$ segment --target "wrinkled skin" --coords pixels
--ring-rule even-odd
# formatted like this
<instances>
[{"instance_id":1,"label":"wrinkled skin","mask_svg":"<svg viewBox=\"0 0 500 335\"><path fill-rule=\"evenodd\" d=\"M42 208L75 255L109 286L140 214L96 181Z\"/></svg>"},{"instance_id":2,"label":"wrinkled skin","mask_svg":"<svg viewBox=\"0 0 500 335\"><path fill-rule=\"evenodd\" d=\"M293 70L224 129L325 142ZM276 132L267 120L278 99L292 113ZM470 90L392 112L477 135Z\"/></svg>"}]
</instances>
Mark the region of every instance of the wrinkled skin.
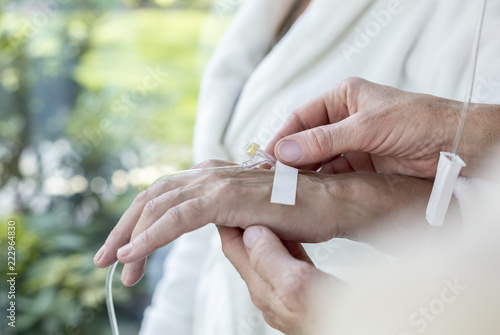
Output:
<instances>
[{"instance_id":1,"label":"wrinkled skin","mask_svg":"<svg viewBox=\"0 0 500 335\"><path fill-rule=\"evenodd\" d=\"M433 183L428 181L399 176L389 176L373 174L351 174L331 175L313 172L299 173L296 207L269 203L274 172L262 169L255 169L247 171L233 171L229 170L211 171L204 174L186 175L164 180L138 195L106 240L105 247L97 253L95 260L96 266L107 267L118 259L126 264L122 275L122 283L129 286L135 284L143 275L147 256L157 249L170 243L183 234L197 229L209 223L230 227L246 228L258 224L267 226L282 239L303 242L323 242L335 237L343 236L363 240L376 225L392 215L397 216L415 212L409 207L423 211ZM227 165L230 163L208 160L195 168Z\"/></svg>"},{"instance_id":2,"label":"wrinkled skin","mask_svg":"<svg viewBox=\"0 0 500 335\"><path fill-rule=\"evenodd\" d=\"M455 137L462 106L461 102L450 100L429 95L410 93L386 86L375 84L359 78L350 78L343 81L330 90L293 112L267 148L268 152L276 155L279 160L289 165L309 169L324 165L324 172L342 173L356 171L376 172L428 178L435 176L440 151L451 151ZM500 137L498 106L484 105L472 105L467 128L462 143L461 152L470 164L464 171L466 175L470 174L476 165L475 161L480 159ZM280 153L280 145L291 141L298 143L302 152L301 158L294 160L288 160Z\"/></svg>"}]
</instances>

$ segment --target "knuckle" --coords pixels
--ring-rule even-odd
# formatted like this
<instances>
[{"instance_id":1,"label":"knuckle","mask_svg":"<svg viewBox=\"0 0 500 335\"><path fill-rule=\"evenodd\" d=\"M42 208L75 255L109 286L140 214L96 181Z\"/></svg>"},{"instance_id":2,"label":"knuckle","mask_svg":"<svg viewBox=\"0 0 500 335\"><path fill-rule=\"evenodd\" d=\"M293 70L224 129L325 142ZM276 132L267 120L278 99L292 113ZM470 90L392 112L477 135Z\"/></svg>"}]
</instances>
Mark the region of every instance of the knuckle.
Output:
<instances>
[{"instance_id":1,"label":"knuckle","mask_svg":"<svg viewBox=\"0 0 500 335\"><path fill-rule=\"evenodd\" d=\"M258 273L263 272L266 266L266 262L270 254L270 251L266 243L255 243L252 249L250 260L252 266Z\"/></svg>"},{"instance_id":2,"label":"knuckle","mask_svg":"<svg viewBox=\"0 0 500 335\"><path fill-rule=\"evenodd\" d=\"M251 294L251 299L254 305L261 311L265 314L269 315L273 315L274 313L268 299L267 298L263 298L261 295Z\"/></svg>"},{"instance_id":3,"label":"knuckle","mask_svg":"<svg viewBox=\"0 0 500 335\"><path fill-rule=\"evenodd\" d=\"M234 182L224 178L221 178L221 179L217 181L216 195L218 198L223 197L228 197L228 195L232 194L239 188L235 187Z\"/></svg>"},{"instance_id":4,"label":"knuckle","mask_svg":"<svg viewBox=\"0 0 500 335\"><path fill-rule=\"evenodd\" d=\"M148 200L149 193L149 189L146 189L138 194L135 199L134 202L139 203L146 203Z\"/></svg>"},{"instance_id":5,"label":"knuckle","mask_svg":"<svg viewBox=\"0 0 500 335\"><path fill-rule=\"evenodd\" d=\"M365 91L361 89L369 83L369 82L361 78L357 77L349 77L338 84L337 89L332 91L341 94L342 98L347 100L345 102L348 108L350 113L354 112L359 108L359 103L360 93ZM334 97L336 94L334 93Z\"/></svg>"},{"instance_id":6,"label":"knuckle","mask_svg":"<svg viewBox=\"0 0 500 335\"><path fill-rule=\"evenodd\" d=\"M256 250L252 250L252 255L250 258L250 262L251 266L257 273L261 273L264 266L263 261L262 253L261 252ZM256 249L254 245L253 249Z\"/></svg>"},{"instance_id":7,"label":"knuckle","mask_svg":"<svg viewBox=\"0 0 500 335\"><path fill-rule=\"evenodd\" d=\"M147 218L153 217L156 212L158 208L158 201L157 199L153 199L149 201L148 201L145 206L143 212L144 216Z\"/></svg>"},{"instance_id":8,"label":"knuckle","mask_svg":"<svg viewBox=\"0 0 500 335\"><path fill-rule=\"evenodd\" d=\"M326 127L319 127L311 129L310 134L309 140L306 144L306 151L314 152L318 152L320 155L324 156L325 154L329 154L332 145L330 133L327 131Z\"/></svg>"},{"instance_id":9,"label":"knuckle","mask_svg":"<svg viewBox=\"0 0 500 335\"><path fill-rule=\"evenodd\" d=\"M121 230L116 227L112 229L109 235L108 239L112 241L116 241L120 243L127 243L130 239L130 237L128 237L124 236Z\"/></svg>"},{"instance_id":10,"label":"knuckle","mask_svg":"<svg viewBox=\"0 0 500 335\"><path fill-rule=\"evenodd\" d=\"M194 214L195 215L200 215L204 213L205 209L205 203L204 198L197 198L190 200L188 204L187 205L187 210Z\"/></svg>"},{"instance_id":11,"label":"knuckle","mask_svg":"<svg viewBox=\"0 0 500 335\"><path fill-rule=\"evenodd\" d=\"M284 285L276 289L275 303L281 306L286 306L287 309L294 308L292 307L296 305L298 299L297 299L295 291L291 289L291 285Z\"/></svg>"},{"instance_id":12,"label":"knuckle","mask_svg":"<svg viewBox=\"0 0 500 335\"><path fill-rule=\"evenodd\" d=\"M177 223L182 221L183 220L183 216L182 212L179 207L180 206L175 206L177 207L170 208L167 213L170 216L173 221Z\"/></svg>"},{"instance_id":13,"label":"knuckle","mask_svg":"<svg viewBox=\"0 0 500 335\"><path fill-rule=\"evenodd\" d=\"M304 123L302 116L301 118L301 114L300 110L295 110L289 115L286 121L286 125L293 125L297 124L303 128L304 129L310 128Z\"/></svg>"},{"instance_id":14,"label":"knuckle","mask_svg":"<svg viewBox=\"0 0 500 335\"><path fill-rule=\"evenodd\" d=\"M142 234L144 235L141 237L143 244L147 246L151 246L153 248L157 248L156 242L155 240L148 229L146 229Z\"/></svg>"},{"instance_id":15,"label":"knuckle","mask_svg":"<svg viewBox=\"0 0 500 335\"><path fill-rule=\"evenodd\" d=\"M291 272L292 272L295 278L299 279L303 282L307 282L313 273L314 268L311 264L304 262L299 261L294 263L291 268Z\"/></svg>"},{"instance_id":16,"label":"knuckle","mask_svg":"<svg viewBox=\"0 0 500 335\"><path fill-rule=\"evenodd\" d=\"M353 88L359 86L365 82L365 80L361 78L357 77L348 77L341 82L341 86L342 85L346 86L346 88Z\"/></svg>"},{"instance_id":17,"label":"knuckle","mask_svg":"<svg viewBox=\"0 0 500 335\"><path fill-rule=\"evenodd\" d=\"M148 195L149 199L151 198L153 194L160 194L165 192L166 191L171 189L172 182L170 178L167 178L156 183L148 188Z\"/></svg>"},{"instance_id":18,"label":"knuckle","mask_svg":"<svg viewBox=\"0 0 500 335\"><path fill-rule=\"evenodd\" d=\"M289 270L283 274L282 279L282 284L280 287L280 292L283 296L288 298L287 301L292 301L298 291L299 293L305 284L309 282L312 274L312 268L310 264L303 262L296 262Z\"/></svg>"}]
</instances>

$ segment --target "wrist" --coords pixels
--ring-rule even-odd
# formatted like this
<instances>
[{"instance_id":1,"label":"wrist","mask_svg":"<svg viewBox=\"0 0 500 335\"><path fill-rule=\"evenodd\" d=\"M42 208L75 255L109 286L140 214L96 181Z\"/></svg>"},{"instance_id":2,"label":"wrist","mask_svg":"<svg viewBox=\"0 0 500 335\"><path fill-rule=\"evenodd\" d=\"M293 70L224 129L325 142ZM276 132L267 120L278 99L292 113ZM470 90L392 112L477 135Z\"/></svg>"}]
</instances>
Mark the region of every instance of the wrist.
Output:
<instances>
[{"instance_id":1,"label":"wrist","mask_svg":"<svg viewBox=\"0 0 500 335\"><path fill-rule=\"evenodd\" d=\"M344 175L342 190L343 199L342 200L343 207L337 220L338 224L337 231L338 237L344 237L352 240L365 241L365 235L370 234L370 230L377 225L376 223L383 220L391 211L395 211L399 206L393 197L397 192L398 187L397 176L393 176L381 174L363 173L352 173Z\"/></svg>"},{"instance_id":2,"label":"wrist","mask_svg":"<svg viewBox=\"0 0 500 335\"><path fill-rule=\"evenodd\" d=\"M397 232L401 233L410 240L415 236L419 235L422 231L426 232L429 227L425 218L425 212L432 189L433 183L428 180L397 175L371 174L357 174L351 174L350 187L350 192L343 209L343 217L339 224L338 230L340 237L344 237L361 242L368 243L383 250L390 249L385 243Z\"/></svg>"},{"instance_id":3,"label":"wrist","mask_svg":"<svg viewBox=\"0 0 500 335\"><path fill-rule=\"evenodd\" d=\"M497 146L500 141L500 106L496 105L478 104L474 104L471 108L458 154L459 154L468 166L463 169L462 174L466 176L473 176L477 174L477 171L489 163L500 159L500 154Z\"/></svg>"}]
</instances>

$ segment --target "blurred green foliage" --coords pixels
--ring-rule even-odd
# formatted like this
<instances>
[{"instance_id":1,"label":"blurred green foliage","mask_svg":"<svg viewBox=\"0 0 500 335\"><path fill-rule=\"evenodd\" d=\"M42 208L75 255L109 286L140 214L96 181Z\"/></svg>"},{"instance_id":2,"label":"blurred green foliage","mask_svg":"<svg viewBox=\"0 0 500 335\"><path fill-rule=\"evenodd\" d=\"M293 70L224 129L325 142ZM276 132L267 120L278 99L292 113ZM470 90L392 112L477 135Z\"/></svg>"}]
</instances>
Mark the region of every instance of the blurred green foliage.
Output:
<instances>
[{"instance_id":1,"label":"blurred green foliage","mask_svg":"<svg viewBox=\"0 0 500 335\"><path fill-rule=\"evenodd\" d=\"M0 250L6 250L7 221L16 221L17 320L15 329L6 326L3 314L0 323L6 334L109 334L109 325L104 304L104 284L106 270L94 268L92 257L116 222L138 192L163 173L189 167L191 163L190 147L201 71L206 61L206 50L212 50L229 19L237 0L223 0L215 8L210 0L75 0L15 1L0 3ZM114 294L122 334L137 334L143 307L149 303L149 293L143 284L128 290L117 283ZM5 262L1 262L2 284L7 271ZM5 303L6 296L2 294L0 302Z\"/></svg>"},{"instance_id":2,"label":"blurred green foliage","mask_svg":"<svg viewBox=\"0 0 500 335\"><path fill-rule=\"evenodd\" d=\"M90 41L93 50L83 56L81 63L75 70L75 77L78 82L95 92L100 92L101 98L110 102L109 109L115 109L116 122L121 123L126 118L137 131L132 133L133 139L166 141L170 143L178 143L189 144L192 137L192 126L195 120L198 87L192 83L199 83L199 67L197 53L199 33L204 22L204 13L190 11L178 11L164 12L151 9L135 10L131 16L128 12L114 13L103 17L94 29L95 33ZM136 90L147 90L148 97L146 103L142 104L145 99L139 98L126 106L127 94ZM80 128L82 119L73 118L72 130ZM154 90L148 90L143 84L143 80L149 80ZM117 102L123 100L123 109ZM93 108L93 113L103 114ZM83 117L88 117L89 113L85 111ZM110 86L116 91L107 91Z\"/></svg>"}]
</instances>

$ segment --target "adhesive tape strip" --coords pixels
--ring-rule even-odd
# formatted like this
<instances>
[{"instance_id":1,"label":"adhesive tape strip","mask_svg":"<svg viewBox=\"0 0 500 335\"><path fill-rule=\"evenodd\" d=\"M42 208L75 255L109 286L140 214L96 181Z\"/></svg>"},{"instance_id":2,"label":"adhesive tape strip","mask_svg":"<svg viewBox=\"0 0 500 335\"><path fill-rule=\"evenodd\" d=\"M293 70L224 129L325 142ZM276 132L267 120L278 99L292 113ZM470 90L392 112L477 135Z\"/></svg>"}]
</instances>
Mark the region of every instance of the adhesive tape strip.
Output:
<instances>
[{"instance_id":1,"label":"adhesive tape strip","mask_svg":"<svg viewBox=\"0 0 500 335\"><path fill-rule=\"evenodd\" d=\"M277 161L276 167L271 198L271 203L281 204L294 206L296 202L296 196L298 176L298 169L285 165Z\"/></svg>"}]
</instances>

